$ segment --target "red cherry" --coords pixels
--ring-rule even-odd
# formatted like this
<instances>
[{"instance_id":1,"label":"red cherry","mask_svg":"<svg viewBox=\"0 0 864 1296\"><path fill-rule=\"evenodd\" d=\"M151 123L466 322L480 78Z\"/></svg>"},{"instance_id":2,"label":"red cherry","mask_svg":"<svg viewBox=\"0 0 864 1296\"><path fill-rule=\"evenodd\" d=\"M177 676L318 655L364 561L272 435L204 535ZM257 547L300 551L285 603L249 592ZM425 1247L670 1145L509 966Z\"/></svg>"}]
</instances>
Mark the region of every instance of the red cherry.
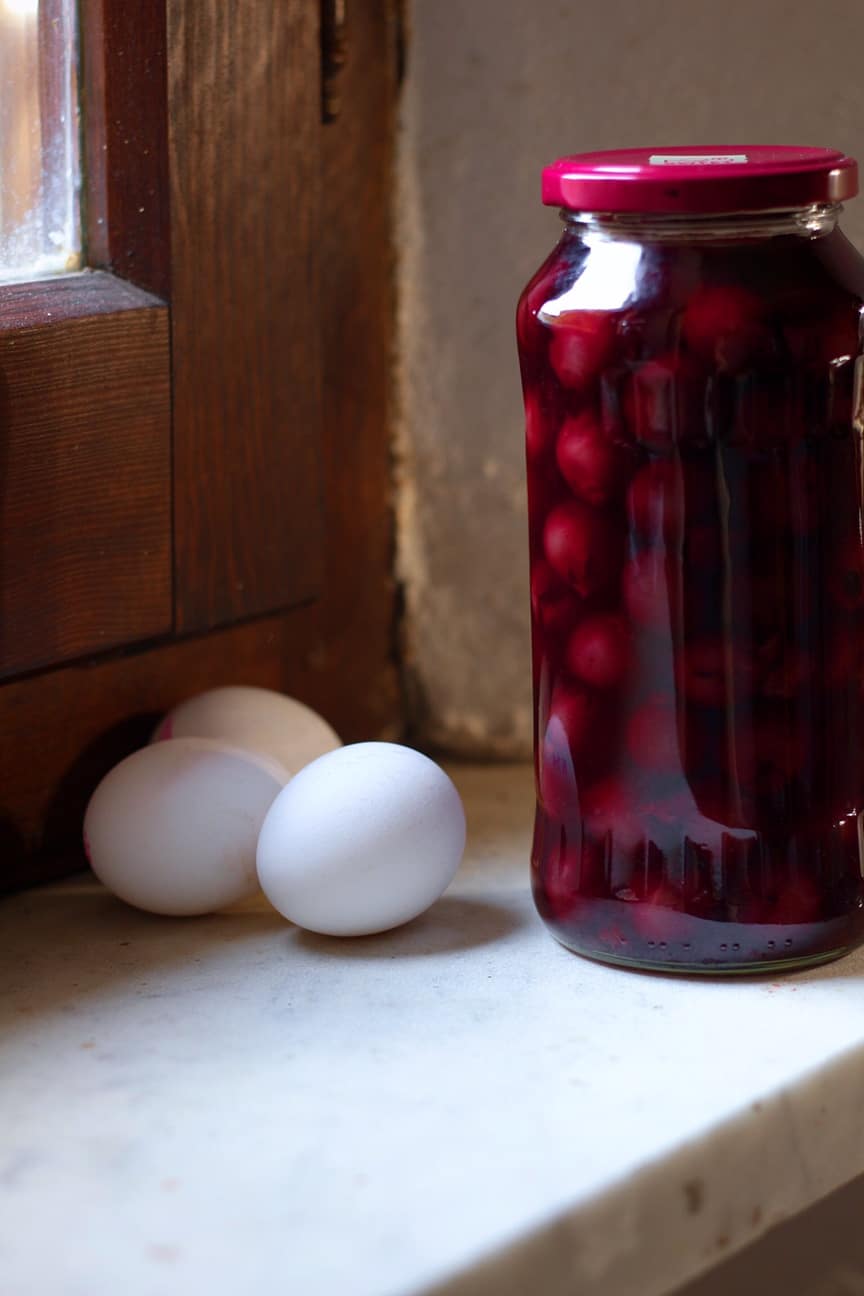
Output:
<instances>
[{"instance_id":1,"label":"red cherry","mask_svg":"<svg viewBox=\"0 0 864 1296\"><path fill-rule=\"evenodd\" d=\"M559 722L565 734L571 752L576 758L586 750L592 737L592 726L596 723L598 712L598 701L592 694L583 688L561 681L555 685L552 692L547 723L547 730L553 719Z\"/></svg>"},{"instance_id":2,"label":"red cherry","mask_svg":"<svg viewBox=\"0 0 864 1296\"><path fill-rule=\"evenodd\" d=\"M598 614L586 618L573 632L567 645L566 658L567 668L574 676L588 684L598 688L608 688L618 683L626 671L631 656L631 631L624 618L615 614Z\"/></svg>"},{"instance_id":3,"label":"red cherry","mask_svg":"<svg viewBox=\"0 0 864 1296\"><path fill-rule=\"evenodd\" d=\"M648 543L657 545L662 541L668 546L674 543L681 527L684 506L683 485L680 464L674 461L658 460L648 464L639 471L630 484L628 492L628 511L632 528L639 537Z\"/></svg>"},{"instance_id":4,"label":"red cherry","mask_svg":"<svg viewBox=\"0 0 864 1296\"><path fill-rule=\"evenodd\" d=\"M607 502L626 479L630 465L623 450L615 445L606 437L593 411L584 411L577 416L566 419L557 440L556 457L561 473L575 494L590 504L599 505Z\"/></svg>"},{"instance_id":5,"label":"red cherry","mask_svg":"<svg viewBox=\"0 0 864 1296\"><path fill-rule=\"evenodd\" d=\"M577 850L557 844L540 863L539 870L540 884L545 898L558 918L567 917L578 902L581 876L580 856Z\"/></svg>"},{"instance_id":6,"label":"red cherry","mask_svg":"<svg viewBox=\"0 0 864 1296\"><path fill-rule=\"evenodd\" d=\"M622 778L611 775L592 784L586 789L583 800L583 809L585 816L597 819L606 819L611 822L619 812L633 812L634 799L626 783Z\"/></svg>"},{"instance_id":7,"label":"red cherry","mask_svg":"<svg viewBox=\"0 0 864 1296\"><path fill-rule=\"evenodd\" d=\"M559 719L551 717L538 753L538 794L540 802L550 816L560 819L578 812L579 806L575 767L566 734Z\"/></svg>"},{"instance_id":8,"label":"red cherry","mask_svg":"<svg viewBox=\"0 0 864 1296\"><path fill-rule=\"evenodd\" d=\"M651 550L635 555L625 566L622 579L622 587L625 606L630 617L638 626L658 630L669 627L670 606L670 593L667 583L665 563L662 552Z\"/></svg>"},{"instance_id":9,"label":"red cherry","mask_svg":"<svg viewBox=\"0 0 864 1296\"><path fill-rule=\"evenodd\" d=\"M643 704L631 715L627 727L627 745L629 753L633 760L645 769L660 775L675 773L681 770L681 755L674 709L666 699L654 698Z\"/></svg>"},{"instance_id":10,"label":"red cherry","mask_svg":"<svg viewBox=\"0 0 864 1296\"><path fill-rule=\"evenodd\" d=\"M584 690L560 683L553 690L542 742L538 753L540 801L552 817L561 818L577 813L580 807L576 778L577 767L590 751L592 739L596 732L598 714L596 699Z\"/></svg>"},{"instance_id":11,"label":"red cherry","mask_svg":"<svg viewBox=\"0 0 864 1296\"><path fill-rule=\"evenodd\" d=\"M517 337L522 358L533 359L541 354L547 343L549 334L547 329L538 317L543 306L552 294L554 281L557 270L557 257L554 252L527 284L519 300L516 319Z\"/></svg>"},{"instance_id":12,"label":"red cherry","mask_svg":"<svg viewBox=\"0 0 864 1296\"><path fill-rule=\"evenodd\" d=\"M548 635L556 636L566 633L575 624L579 611L580 603L571 590L563 584L546 561L538 560L531 568L531 603L536 625Z\"/></svg>"},{"instance_id":13,"label":"red cherry","mask_svg":"<svg viewBox=\"0 0 864 1296\"><path fill-rule=\"evenodd\" d=\"M616 318L608 312L584 311L569 311L548 320L551 332L550 362L561 384L572 390L585 391L609 363L614 351L616 331Z\"/></svg>"},{"instance_id":14,"label":"red cherry","mask_svg":"<svg viewBox=\"0 0 864 1296\"><path fill-rule=\"evenodd\" d=\"M696 640L686 645L677 665L679 686L690 701L707 706L723 706L732 705L751 693L753 675L752 664L749 659L738 647L719 638Z\"/></svg>"},{"instance_id":15,"label":"red cherry","mask_svg":"<svg viewBox=\"0 0 864 1296\"><path fill-rule=\"evenodd\" d=\"M551 510L560 502L568 498L567 489L561 478L553 461L534 462L527 465L527 483L528 509L532 532L541 531L546 518Z\"/></svg>"},{"instance_id":16,"label":"red cherry","mask_svg":"<svg viewBox=\"0 0 864 1296\"><path fill-rule=\"evenodd\" d=\"M544 529L544 547L547 560L558 576L585 598L607 586L614 580L620 557L622 539L611 520L603 514L577 501L559 505L549 514Z\"/></svg>"},{"instance_id":17,"label":"red cherry","mask_svg":"<svg viewBox=\"0 0 864 1296\"><path fill-rule=\"evenodd\" d=\"M762 299L737 285L705 287L691 298L682 318L682 332L688 348L700 359L724 372L737 373L757 363L771 353L773 346L772 336L764 321L765 308Z\"/></svg>"},{"instance_id":18,"label":"red cherry","mask_svg":"<svg viewBox=\"0 0 864 1296\"><path fill-rule=\"evenodd\" d=\"M526 452L529 462L541 459L554 446L556 429L555 420L543 407L539 394L529 390L524 393Z\"/></svg>"}]
</instances>

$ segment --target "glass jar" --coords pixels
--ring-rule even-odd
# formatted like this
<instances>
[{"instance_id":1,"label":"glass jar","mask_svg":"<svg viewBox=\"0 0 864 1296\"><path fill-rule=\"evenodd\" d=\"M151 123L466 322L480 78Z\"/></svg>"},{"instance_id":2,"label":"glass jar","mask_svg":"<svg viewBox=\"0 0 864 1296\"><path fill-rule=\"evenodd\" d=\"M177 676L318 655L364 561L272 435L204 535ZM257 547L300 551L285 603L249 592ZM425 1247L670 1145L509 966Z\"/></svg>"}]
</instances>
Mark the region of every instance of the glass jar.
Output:
<instances>
[{"instance_id":1,"label":"glass jar","mask_svg":"<svg viewBox=\"0 0 864 1296\"><path fill-rule=\"evenodd\" d=\"M564 158L544 171L544 202L563 208L564 233L520 298L517 321L526 416L537 794L532 876L537 909L561 943L592 958L643 968L719 972L771 970L825 961L860 943L864 930L861 833L864 820L864 574L860 365L864 262L837 227L840 201L858 191L856 163L833 150L745 147L657 152L638 150Z\"/></svg>"}]
</instances>

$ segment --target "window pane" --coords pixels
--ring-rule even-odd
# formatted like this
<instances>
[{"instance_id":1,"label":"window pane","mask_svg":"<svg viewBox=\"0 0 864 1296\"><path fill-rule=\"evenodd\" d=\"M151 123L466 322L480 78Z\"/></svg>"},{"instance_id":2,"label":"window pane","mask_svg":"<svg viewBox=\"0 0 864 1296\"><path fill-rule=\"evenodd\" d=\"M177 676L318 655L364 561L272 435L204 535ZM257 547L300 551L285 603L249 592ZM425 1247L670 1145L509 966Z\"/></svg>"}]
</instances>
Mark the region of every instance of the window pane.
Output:
<instances>
[{"instance_id":1,"label":"window pane","mask_svg":"<svg viewBox=\"0 0 864 1296\"><path fill-rule=\"evenodd\" d=\"M80 268L80 197L75 0L0 0L0 280L23 279Z\"/></svg>"}]
</instances>

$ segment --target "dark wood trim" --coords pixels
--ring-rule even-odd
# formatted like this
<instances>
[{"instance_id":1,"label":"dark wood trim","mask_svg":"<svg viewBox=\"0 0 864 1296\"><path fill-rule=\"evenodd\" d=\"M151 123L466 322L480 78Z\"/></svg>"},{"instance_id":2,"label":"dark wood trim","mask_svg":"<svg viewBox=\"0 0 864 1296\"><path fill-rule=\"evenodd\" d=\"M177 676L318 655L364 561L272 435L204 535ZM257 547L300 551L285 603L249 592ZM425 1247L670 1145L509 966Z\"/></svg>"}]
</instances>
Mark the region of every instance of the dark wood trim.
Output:
<instances>
[{"instance_id":1,"label":"dark wood trim","mask_svg":"<svg viewBox=\"0 0 864 1296\"><path fill-rule=\"evenodd\" d=\"M168 0L170 157L172 241L172 331L175 480L175 570L176 624L181 633L195 632L311 599L319 591L322 561L321 476L320 194L321 146L318 6L310 0L253 0L233 5L221 0ZM342 311L341 291L326 309Z\"/></svg>"},{"instance_id":2,"label":"dark wood trim","mask_svg":"<svg viewBox=\"0 0 864 1296\"><path fill-rule=\"evenodd\" d=\"M85 252L88 266L112 269L118 276L166 298L170 288L170 251L166 87L166 4L161 0L141 4L123 0L80 0L85 196Z\"/></svg>"},{"instance_id":3,"label":"dark wood trim","mask_svg":"<svg viewBox=\"0 0 864 1296\"><path fill-rule=\"evenodd\" d=\"M0 285L0 329L18 329L57 324L67 320L162 306L159 298L104 271L85 271L35 281Z\"/></svg>"},{"instance_id":4,"label":"dark wood trim","mask_svg":"<svg viewBox=\"0 0 864 1296\"><path fill-rule=\"evenodd\" d=\"M170 482L171 478L168 322L164 305L111 313L85 313L0 329L0 500L0 675L10 675L170 632L172 623Z\"/></svg>"}]
</instances>

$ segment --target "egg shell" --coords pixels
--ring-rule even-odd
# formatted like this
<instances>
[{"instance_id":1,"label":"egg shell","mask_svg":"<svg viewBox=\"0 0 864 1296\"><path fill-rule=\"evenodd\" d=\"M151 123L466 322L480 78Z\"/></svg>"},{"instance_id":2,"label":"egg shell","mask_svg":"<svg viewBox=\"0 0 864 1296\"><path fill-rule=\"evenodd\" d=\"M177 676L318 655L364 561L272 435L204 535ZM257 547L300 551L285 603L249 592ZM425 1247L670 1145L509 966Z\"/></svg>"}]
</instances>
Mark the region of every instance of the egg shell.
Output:
<instances>
[{"instance_id":1,"label":"egg shell","mask_svg":"<svg viewBox=\"0 0 864 1296\"><path fill-rule=\"evenodd\" d=\"M303 703L274 691L251 686L229 686L213 689L190 698L171 710L156 729L153 740L197 737L215 739L271 757L293 774L321 755L340 746L342 741L325 720Z\"/></svg>"},{"instance_id":2,"label":"egg shell","mask_svg":"<svg viewBox=\"0 0 864 1296\"><path fill-rule=\"evenodd\" d=\"M268 899L286 918L309 930L326 935L357 936L388 930L415 918L439 898L456 873L464 851L466 827L463 807L456 787L440 767L421 753L397 744L373 742L346 746L320 757L295 776L277 798L264 821L258 844L257 863L260 883Z\"/></svg>"},{"instance_id":3,"label":"egg shell","mask_svg":"<svg viewBox=\"0 0 864 1296\"><path fill-rule=\"evenodd\" d=\"M86 850L94 873L114 894L134 907L165 915L197 915L211 912L255 894L258 888L255 861L258 834L267 812L290 775L268 757L209 739L183 738L152 745L130 755L106 775L92 796L85 815L84 832Z\"/></svg>"}]
</instances>

